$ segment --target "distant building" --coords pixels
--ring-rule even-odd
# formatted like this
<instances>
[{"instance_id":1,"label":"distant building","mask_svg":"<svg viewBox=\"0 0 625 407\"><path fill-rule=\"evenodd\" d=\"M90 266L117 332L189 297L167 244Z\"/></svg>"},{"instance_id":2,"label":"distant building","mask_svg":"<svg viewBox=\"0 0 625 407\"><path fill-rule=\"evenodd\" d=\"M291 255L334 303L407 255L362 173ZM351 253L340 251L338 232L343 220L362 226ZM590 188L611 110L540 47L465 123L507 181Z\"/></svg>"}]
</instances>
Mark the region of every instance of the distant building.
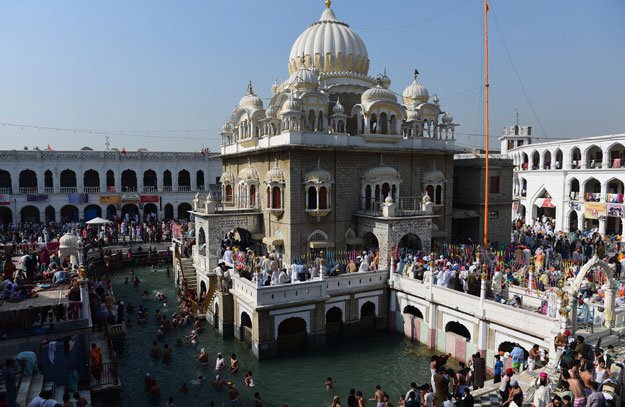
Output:
<instances>
[{"instance_id":1,"label":"distant building","mask_svg":"<svg viewBox=\"0 0 625 407\"><path fill-rule=\"evenodd\" d=\"M154 152L143 149L136 152L83 150L78 151L0 150L0 219L3 224L26 222L62 222L88 220L97 216L109 218L115 215L138 214L142 220L148 213L156 214L159 219L186 218L192 208L191 204L196 193L208 190L209 185L218 183L221 172L221 161L218 154L185 152Z\"/></svg>"},{"instance_id":2,"label":"distant building","mask_svg":"<svg viewBox=\"0 0 625 407\"><path fill-rule=\"evenodd\" d=\"M513 185L513 216L521 218L525 223L530 224L538 217L546 216L554 220L557 230L571 231L597 228L601 234L622 234L625 210L623 206L625 171L625 134L621 134L537 143L531 144L531 127L517 126L506 127L500 139L502 152L506 152L515 165ZM516 127L520 128L520 134L510 130Z\"/></svg>"},{"instance_id":3,"label":"distant building","mask_svg":"<svg viewBox=\"0 0 625 407\"><path fill-rule=\"evenodd\" d=\"M482 242L484 230L484 215L485 161L485 154L477 153L456 154L454 158L454 174L452 238L463 241L469 239L475 242ZM489 188L488 233L489 241L494 242L506 243L510 241L511 233L511 217L513 166L512 160L501 154L489 154Z\"/></svg>"}]
</instances>

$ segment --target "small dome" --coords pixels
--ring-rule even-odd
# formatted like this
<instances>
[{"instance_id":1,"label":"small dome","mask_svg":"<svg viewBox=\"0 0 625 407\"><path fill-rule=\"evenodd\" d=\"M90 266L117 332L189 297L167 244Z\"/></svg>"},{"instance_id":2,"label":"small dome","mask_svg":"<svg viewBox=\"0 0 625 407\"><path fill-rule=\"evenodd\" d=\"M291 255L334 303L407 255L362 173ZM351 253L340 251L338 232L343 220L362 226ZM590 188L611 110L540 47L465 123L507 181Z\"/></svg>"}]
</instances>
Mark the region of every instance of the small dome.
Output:
<instances>
[{"instance_id":1,"label":"small dome","mask_svg":"<svg viewBox=\"0 0 625 407\"><path fill-rule=\"evenodd\" d=\"M381 76L380 74L380 82L382 86L386 89L389 89L391 85L391 79L387 76L386 72L386 68Z\"/></svg>"},{"instance_id":2,"label":"small dome","mask_svg":"<svg viewBox=\"0 0 625 407\"><path fill-rule=\"evenodd\" d=\"M419 112L416 110L412 109L408 109L407 112L407 121L419 120Z\"/></svg>"},{"instance_id":3,"label":"small dome","mask_svg":"<svg viewBox=\"0 0 625 407\"><path fill-rule=\"evenodd\" d=\"M275 118L277 114L278 109L275 105L271 105L266 109L265 114L267 118Z\"/></svg>"},{"instance_id":4,"label":"small dome","mask_svg":"<svg viewBox=\"0 0 625 407\"><path fill-rule=\"evenodd\" d=\"M325 170L321 169L320 165L320 161L318 160L316 169L310 171L305 174L305 183L332 183L332 177L331 173Z\"/></svg>"},{"instance_id":5,"label":"small dome","mask_svg":"<svg viewBox=\"0 0 625 407\"><path fill-rule=\"evenodd\" d=\"M272 93L275 94L277 93L279 88L279 84L276 77L273 83L271 89Z\"/></svg>"},{"instance_id":6,"label":"small dome","mask_svg":"<svg viewBox=\"0 0 625 407\"><path fill-rule=\"evenodd\" d=\"M434 95L433 99L433 103L437 105L439 104L439 99L438 95Z\"/></svg>"},{"instance_id":7,"label":"small dome","mask_svg":"<svg viewBox=\"0 0 625 407\"><path fill-rule=\"evenodd\" d=\"M296 90L317 90L319 86L318 71L314 67L310 69L304 68L306 67L301 67L290 76L289 81L289 87Z\"/></svg>"},{"instance_id":8,"label":"small dome","mask_svg":"<svg viewBox=\"0 0 625 407\"><path fill-rule=\"evenodd\" d=\"M368 102L379 101L383 100L395 102L397 101L395 94L391 91L383 87L380 82L381 82L378 77L378 85L375 87L367 90L362 94L361 99L362 102Z\"/></svg>"},{"instance_id":9,"label":"small dome","mask_svg":"<svg viewBox=\"0 0 625 407\"><path fill-rule=\"evenodd\" d=\"M427 183L437 183L444 182L445 180L445 175L440 171L433 165L432 169L424 174L424 181Z\"/></svg>"},{"instance_id":10,"label":"small dome","mask_svg":"<svg viewBox=\"0 0 625 407\"><path fill-rule=\"evenodd\" d=\"M136 151L141 152L146 153L144 152L148 152L150 151L146 148L140 148Z\"/></svg>"},{"instance_id":11,"label":"small dome","mask_svg":"<svg viewBox=\"0 0 625 407\"><path fill-rule=\"evenodd\" d=\"M77 236L74 235L67 232L59 239L59 246L63 248L76 248L78 245L78 240Z\"/></svg>"},{"instance_id":12,"label":"small dome","mask_svg":"<svg viewBox=\"0 0 625 407\"><path fill-rule=\"evenodd\" d=\"M387 195L384 201L386 204L390 204L394 203L393 198L389 195Z\"/></svg>"},{"instance_id":13,"label":"small dome","mask_svg":"<svg viewBox=\"0 0 625 407\"><path fill-rule=\"evenodd\" d=\"M253 180L257 181L260 179L258 171L250 165L248 165L248 167L243 168L239 173L239 179L244 180Z\"/></svg>"},{"instance_id":14,"label":"small dome","mask_svg":"<svg viewBox=\"0 0 625 407\"><path fill-rule=\"evenodd\" d=\"M451 115L447 112L445 112L441 119L444 124L449 124L453 122L453 116Z\"/></svg>"},{"instance_id":15,"label":"small dome","mask_svg":"<svg viewBox=\"0 0 625 407\"><path fill-rule=\"evenodd\" d=\"M224 133L228 133L232 132L233 127L231 122L227 121L225 121L222 127L222 132Z\"/></svg>"},{"instance_id":16,"label":"small dome","mask_svg":"<svg viewBox=\"0 0 625 407\"><path fill-rule=\"evenodd\" d=\"M335 104L332 109L333 114L336 115L343 115L345 110L345 109L341 103L340 104L340 99L337 98L337 102Z\"/></svg>"},{"instance_id":17,"label":"small dome","mask_svg":"<svg viewBox=\"0 0 625 407\"><path fill-rule=\"evenodd\" d=\"M429 94L426 88L417 81L418 70L415 70L413 82L405 88L402 94L402 97L404 104L412 103L416 105L422 103L426 103L429 98Z\"/></svg>"},{"instance_id":18,"label":"small dome","mask_svg":"<svg viewBox=\"0 0 625 407\"><path fill-rule=\"evenodd\" d=\"M292 112L301 113L301 109L300 105L299 100L295 99L291 94L291 97L285 102L284 103L281 110L283 113L288 112Z\"/></svg>"},{"instance_id":19,"label":"small dome","mask_svg":"<svg viewBox=\"0 0 625 407\"><path fill-rule=\"evenodd\" d=\"M239 102L239 108L248 107L263 109L263 103L262 99L255 95L253 92L252 82L250 81L248 85L247 95L243 96Z\"/></svg>"},{"instance_id":20,"label":"small dome","mask_svg":"<svg viewBox=\"0 0 625 407\"><path fill-rule=\"evenodd\" d=\"M365 172L364 178L372 180L376 179L387 178L385 179L393 178L397 179L400 178L399 173L394 168L387 166L379 166L370 169Z\"/></svg>"},{"instance_id":21,"label":"small dome","mask_svg":"<svg viewBox=\"0 0 625 407\"><path fill-rule=\"evenodd\" d=\"M269 183L273 182L280 183L285 183L285 179L283 171L279 168L277 160L276 161L274 167L267 172L266 177L266 181Z\"/></svg>"},{"instance_id":22,"label":"small dome","mask_svg":"<svg viewBox=\"0 0 625 407\"><path fill-rule=\"evenodd\" d=\"M229 171L226 171L222 173L220 177L220 182L223 183L234 183L235 179L235 177L233 173Z\"/></svg>"},{"instance_id":23,"label":"small dome","mask_svg":"<svg viewBox=\"0 0 625 407\"><path fill-rule=\"evenodd\" d=\"M91 147L85 146L81 148L81 151L93 151L93 149Z\"/></svg>"}]
</instances>

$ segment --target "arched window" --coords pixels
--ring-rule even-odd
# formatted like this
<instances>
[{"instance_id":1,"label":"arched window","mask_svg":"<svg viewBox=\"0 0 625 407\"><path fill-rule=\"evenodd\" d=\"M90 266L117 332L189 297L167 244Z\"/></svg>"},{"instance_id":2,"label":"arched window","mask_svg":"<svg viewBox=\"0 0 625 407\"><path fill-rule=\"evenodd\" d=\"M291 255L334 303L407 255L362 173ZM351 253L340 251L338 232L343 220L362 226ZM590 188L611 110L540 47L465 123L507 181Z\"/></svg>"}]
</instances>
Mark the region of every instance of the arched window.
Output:
<instances>
[{"instance_id":1,"label":"arched window","mask_svg":"<svg viewBox=\"0 0 625 407\"><path fill-rule=\"evenodd\" d=\"M365 200L364 205L365 209L370 210L372 207L372 192L371 187L370 185L366 185L365 190Z\"/></svg>"},{"instance_id":2,"label":"arched window","mask_svg":"<svg viewBox=\"0 0 625 407\"><path fill-rule=\"evenodd\" d=\"M428 185L426 188L426 192L428 196L429 196L431 201L434 202L434 189L433 185Z\"/></svg>"},{"instance_id":3,"label":"arched window","mask_svg":"<svg viewBox=\"0 0 625 407\"><path fill-rule=\"evenodd\" d=\"M397 132L397 122L396 117L395 115L391 115L391 116L389 124L390 130L390 134L396 134Z\"/></svg>"},{"instance_id":4,"label":"arched window","mask_svg":"<svg viewBox=\"0 0 625 407\"><path fill-rule=\"evenodd\" d=\"M233 202L233 189L232 185L229 184L225 186L225 202L229 202L229 203Z\"/></svg>"},{"instance_id":5,"label":"arched window","mask_svg":"<svg viewBox=\"0 0 625 407\"><path fill-rule=\"evenodd\" d=\"M165 170L163 174L163 186L165 191L171 191L172 187L172 174L170 170Z\"/></svg>"},{"instance_id":6,"label":"arched window","mask_svg":"<svg viewBox=\"0 0 625 407\"><path fill-rule=\"evenodd\" d=\"M50 170L46 170L44 174L44 182L45 192L47 193L51 193L53 192L54 184L52 172Z\"/></svg>"},{"instance_id":7,"label":"arched window","mask_svg":"<svg viewBox=\"0 0 625 407\"><path fill-rule=\"evenodd\" d=\"M110 192L115 192L115 180L114 173L111 169L106 172L106 181L107 191Z\"/></svg>"},{"instance_id":8,"label":"arched window","mask_svg":"<svg viewBox=\"0 0 625 407\"><path fill-rule=\"evenodd\" d=\"M371 116L370 121L370 133L376 133L378 124L377 121L377 116L374 112Z\"/></svg>"},{"instance_id":9,"label":"arched window","mask_svg":"<svg viewBox=\"0 0 625 407\"><path fill-rule=\"evenodd\" d=\"M202 170L198 170L196 174L196 185L197 191L204 191L205 187L205 182L204 173Z\"/></svg>"},{"instance_id":10,"label":"arched window","mask_svg":"<svg viewBox=\"0 0 625 407\"><path fill-rule=\"evenodd\" d=\"M251 186L250 184L249 192L250 196L249 197L249 206L252 207L256 207L256 186L252 184Z\"/></svg>"},{"instance_id":11,"label":"arched window","mask_svg":"<svg viewBox=\"0 0 625 407\"><path fill-rule=\"evenodd\" d=\"M387 113L384 112L380 114L380 123L379 125L381 134L388 134L388 118Z\"/></svg>"},{"instance_id":12,"label":"arched window","mask_svg":"<svg viewBox=\"0 0 625 407\"><path fill-rule=\"evenodd\" d=\"M272 208L272 191L270 186L267 186L266 193L267 197L266 206L268 208Z\"/></svg>"},{"instance_id":13,"label":"arched window","mask_svg":"<svg viewBox=\"0 0 625 407\"><path fill-rule=\"evenodd\" d=\"M317 195L316 188L312 186L311 185L308 189L307 196L307 209L312 210L317 209Z\"/></svg>"},{"instance_id":14,"label":"arched window","mask_svg":"<svg viewBox=\"0 0 625 407\"><path fill-rule=\"evenodd\" d=\"M438 185L436 188L435 203L439 205L442 204L442 186Z\"/></svg>"},{"instance_id":15,"label":"arched window","mask_svg":"<svg viewBox=\"0 0 625 407\"><path fill-rule=\"evenodd\" d=\"M271 191L271 197L272 201L271 208L274 209L280 209L282 208L281 201L282 201L281 197L282 191L281 193L281 188L277 186L274 186Z\"/></svg>"},{"instance_id":16,"label":"arched window","mask_svg":"<svg viewBox=\"0 0 625 407\"><path fill-rule=\"evenodd\" d=\"M343 120L339 120L338 123L337 131L340 133L344 133L345 132L345 128Z\"/></svg>"},{"instance_id":17,"label":"arched window","mask_svg":"<svg viewBox=\"0 0 625 407\"><path fill-rule=\"evenodd\" d=\"M315 128L315 114L314 110L310 110L309 112L308 119L308 124L309 130L313 131Z\"/></svg>"},{"instance_id":18,"label":"arched window","mask_svg":"<svg viewBox=\"0 0 625 407\"><path fill-rule=\"evenodd\" d=\"M319 202L319 209L326 209L328 208L328 204L327 200L328 196L327 195L327 189L325 186L321 186L323 187L320 187L318 192L319 196L318 198Z\"/></svg>"},{"instance_id":19,"label":"arched window","mask_svg":"<svg viewBox=\"0 0 625 407\"><path fill-rule=\"evenodd\" d=\"M383 183L382 188L382 194L381 199L382 201L386 199L386 198L389 194L390 191L390 187L389 183Z\"/></svg>"},{"instance_id":20,"label":"arched window","mask_svg":"<svg viewBox=\"0 0 625 407\"><path fill-rule=\"evenodd\" d=\"M319 131L323 131L324 126L323 119L323 111L319 111L317 121L317 130Z\"/></svg>"},{"instance_id":21,"label":"arched window","mask_svg":"<svg viewBox=\"0 0 625 407\"><path fill-rule=\"evenodd\" d=\"M379 184L375 186L375 202L380 202L380 186Z\"/></svg>"}]
</instances>

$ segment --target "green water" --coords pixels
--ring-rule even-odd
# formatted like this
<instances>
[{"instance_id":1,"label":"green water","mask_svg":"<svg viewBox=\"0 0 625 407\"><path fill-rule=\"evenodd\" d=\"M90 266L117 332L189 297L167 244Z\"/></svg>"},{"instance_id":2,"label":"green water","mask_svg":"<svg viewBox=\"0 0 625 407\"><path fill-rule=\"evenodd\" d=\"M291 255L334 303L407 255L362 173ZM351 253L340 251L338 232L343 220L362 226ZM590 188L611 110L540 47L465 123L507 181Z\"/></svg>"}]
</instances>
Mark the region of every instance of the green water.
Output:
<instances>
[{"instance_id":1,"label":"green water","mask_svg":"<svg viewBox=\"0 0 625 407\"><path fill-rule=\"evenodd\" d=\"M253 354L235 339L224 339L207 324L196 349L187 343L180 347L175 347L176 340L190 334L191 326L167 333L160 343L173 347L173 360L168 364L149 358L149 348L156 335L157 325L153 314L158 307L166 316L178 311L172 279L168 279L164 270L153 271L147 268L136 268L135 273L143 283L138 288L123 283L124 277L131 275L127 271L113 276L113 284L116 297L135 304L135 313L130 316L133 322L123 347L117 350L120 359L122 387L120 406L164 406L169 396L174 396L175 406L208 406L210 401L214 401L216 406L227 406L227 391L217 392L210 385L216 373L213 369L216 355L220 351L228 361L230 353L236 353L242 368L237 376L222 371L222 379L233 381L241 392L239 406L251 406L253 394L257 390L261 395L264 406L330 406L333 395L339 395L344 406L350 387L362 391L367 398L372 397L377 383L391 396L391 401L396 405L400 394L405 394L411 381L422 384L430 381L428 363L431 353L423 346L412 343L400 335L382 332L370 337L352 339L295 357L283 358L259 362ZM143 380L148 371L161 386L161 399L152 401L143 390ZM140 303L149 309L148 324L143 327L136 325L136 309ZM247 370L253 371L257 386L251 389L243 386L243 376ZM169 309L165 311L155 297L157 291L165 292L169 299ZM203 367L197 360L200 348L205 348L209 355L209 364ZM325 388L325 380L329 376L335 380L335 388L329 392ZM194 386L189 382L202 374L206 380L202 386ZM142 301L141 293L145 288L153 293L149 300ZM185 381L191 390L186 395L177 391Z\"/></svg>"}]
</instances>

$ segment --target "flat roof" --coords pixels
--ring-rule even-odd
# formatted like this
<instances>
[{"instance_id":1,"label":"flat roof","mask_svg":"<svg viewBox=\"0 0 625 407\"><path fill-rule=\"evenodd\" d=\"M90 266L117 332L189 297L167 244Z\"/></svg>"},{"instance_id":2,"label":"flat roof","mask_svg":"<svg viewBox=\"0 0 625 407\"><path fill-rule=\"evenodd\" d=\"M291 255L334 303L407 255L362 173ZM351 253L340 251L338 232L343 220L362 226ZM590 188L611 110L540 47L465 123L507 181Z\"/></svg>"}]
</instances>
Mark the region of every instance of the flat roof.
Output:
<instances>
[{"instance_id":1,"label":"flat roof","mask_svg":"<svg viewBox=\"0 0 625 407\"><path fill-rule=\"evenodd\" d=\"M38 289L37 293L37 297L31 298L18 302L11 302L5 301L0 304L0 312L16 311L47 306L51 306L70 302L67 296L69 292L69 287L65 286L46 289Z\"/></svg>"}]
</instances>

